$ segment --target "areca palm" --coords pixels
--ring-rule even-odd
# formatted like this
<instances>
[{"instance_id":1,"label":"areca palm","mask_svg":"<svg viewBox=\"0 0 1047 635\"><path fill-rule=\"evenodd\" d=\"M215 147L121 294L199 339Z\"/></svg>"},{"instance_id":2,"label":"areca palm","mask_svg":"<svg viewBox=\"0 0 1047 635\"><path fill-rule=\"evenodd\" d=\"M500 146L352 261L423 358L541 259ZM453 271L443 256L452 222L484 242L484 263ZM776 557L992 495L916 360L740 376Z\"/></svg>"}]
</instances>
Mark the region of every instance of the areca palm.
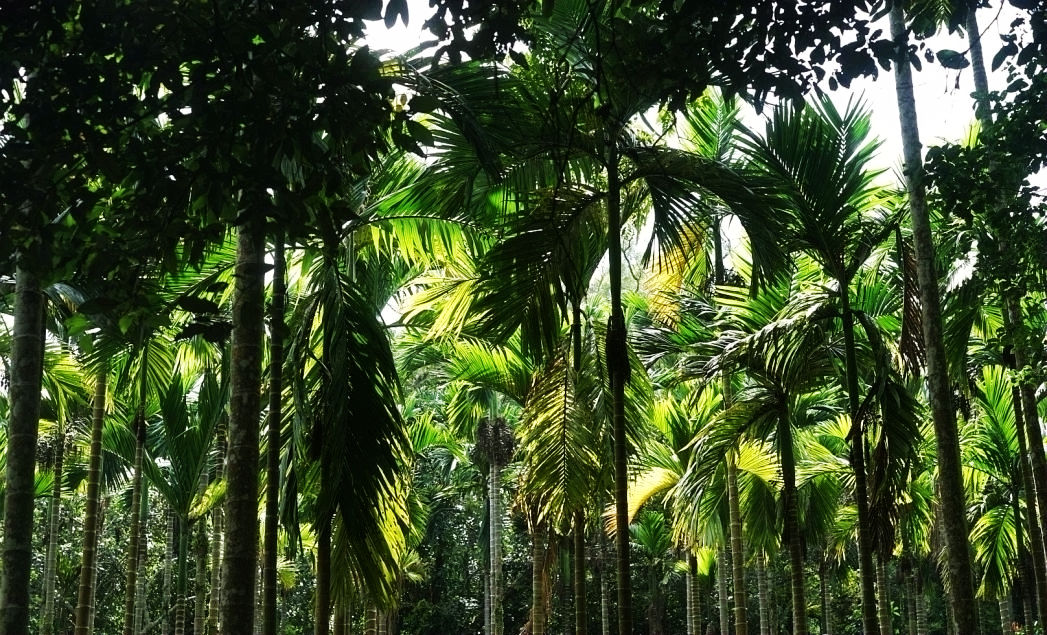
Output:
<instances>
[{"instance_id":1,"label":"areca palm","mask_svg":"<svg viewBox=\"0 0 1047 635\"><path fill-rule=\"evenodd\" d=\"M862 407L863 395L858 371L854 313L851 307L851 283L872 252L893 230L898 220L889 204L889 191L875 183L877 174L868 167L878 144L869 138L869 118L859 105L851 104L841 113L826 96L813 104L800 106L786 105L776 109L762 136L748 131L744 144L754 166L770 178L781 197L781 208L786 217L782 237L792 248L809 254L836 285L836 295L843 333L844 380L852 422L852 465L855 471L861 559L863 629L867 632L878 631L874 587L872 528L869 513L865 448L865 414Z\"/></svg>"}]
</instances>

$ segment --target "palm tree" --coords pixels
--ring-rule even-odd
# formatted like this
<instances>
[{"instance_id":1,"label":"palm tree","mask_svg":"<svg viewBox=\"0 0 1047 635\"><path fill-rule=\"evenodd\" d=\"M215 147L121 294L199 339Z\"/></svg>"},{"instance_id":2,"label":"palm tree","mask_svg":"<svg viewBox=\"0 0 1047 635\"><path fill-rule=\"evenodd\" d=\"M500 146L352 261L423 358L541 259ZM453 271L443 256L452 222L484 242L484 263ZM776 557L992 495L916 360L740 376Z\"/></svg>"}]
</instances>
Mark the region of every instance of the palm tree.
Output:
<instances>
[{"instance_id":1,"label":"palm tree","mask_svg":"<svg viewBox=\"0 0 1047 635\"><path fill-rule=\"evenodd\" d=\"M748 155L756 167L771 180L782 198L782 209L787 218L782 237L796 249L808 252L835 284L844 340L844 380L852 422L852 465L855 471L861 565L863 630L868 633L879 630L876 610L872 531L866 475L865 426L855 338L855 314L851 306L851 282L874 249L893 231L896 220L888 204L888 191L875 184L876 173L867 168L878 144L869 139L869 119L860 106L852 104L841 114L826 96L809 106L782 106L776 109L762 137L747 131L744 144Z\"/></svg>"},{"instance_id":2,"label":"palm tree","mask_svg":"<svg viewBox=\"0 0 1047 635\"><path fill-rule=\"evenodd\" d=\"M905 173L917 260L929 399L938 449L941 520L944 529L949 577L949 594L955 626L958 632L975 632L978 627L969 549L960 460L959 440L947 369L942 331L942 319L934 248L923 180L923 167L910 63L910 51L903 3L895 3L890 12L891 35L895 44L895 77L905 165Z\"/></svg>"}]
</instances>

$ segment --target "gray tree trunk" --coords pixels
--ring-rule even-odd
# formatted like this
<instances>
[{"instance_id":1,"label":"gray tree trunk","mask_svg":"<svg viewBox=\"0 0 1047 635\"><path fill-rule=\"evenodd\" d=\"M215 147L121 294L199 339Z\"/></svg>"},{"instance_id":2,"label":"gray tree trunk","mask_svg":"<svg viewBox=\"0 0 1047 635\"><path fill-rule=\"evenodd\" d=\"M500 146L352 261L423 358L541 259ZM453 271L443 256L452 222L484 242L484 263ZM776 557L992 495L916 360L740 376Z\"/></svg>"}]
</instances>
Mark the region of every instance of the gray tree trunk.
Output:
<instances>
[{"instance_id":1,"label":"gray tree trunk","mask_svg":"<svg viewBox=\"0 0 1047 635\"><path fill-rule=\"evenodd\" d=\"M976 633L978 626L968 539L965 498L962 479L958 433L952 401L942 330L942 318L934 249L923 181L923 166L909 56L908 36L902 4L896 4L890 11L891 34L897 48L895 64L896 89L905 161L905 173L909 197L918 273L927 369L927 385L937 447L940 512L944 533L950 606L954 609L956 629L963 633Z\"/></svg>"},{"instance_id":2,"label":"gray tree trunk","mask_svg":"<svg viewBox=\"0 0 1047 635\"><path fill-rule=\"evenodd\" d=\"M745 560L737 478L737 467L735 453L731 452L728 457L727 473L728 479L728 497L730 522L731 555L733 586L733 590L735 625L735 635L747 635L747 612L746 589L744 567Z\"/></svg>"},{"instance_id":3,"label":"gray tree trunk","mask_svg":"<svg viewBox=\"0 0 1047 635\"><path fill-rule=\"evenodd\" d=\"M99 514L102 452L102 434L104 421L107 389L107 366L97 370L92 406L91 440L88 460L87 485L82 554L77 603L75 613L75 635L87 635L90 631L89 623L94 603L94 587L93 578L97 570L97 551L100 522Z\"/></svg>"},{"instance_id":4,"label":"gray tree trunk","mask_svg":"<svg viewBox=\"0 0 1047 635\"><path fill-rule=\"evenodd\" d=\"M725 546L719 546L717 554L717 586L719 610L720 630L721 635L727 635L730 631L730 609L728 599L729 591L727 582L729 574L729 567L727 561L727 550Z\"/></svg>"},{"instance_id":5,"label":"gray tree trunk","mask_svg":"<svg viewBox=\"0 0 1047 635\"><path fill-rule=\"evenodd\" d=\"M766 557L763 551L759 551L756 557L756 566L758 593L758 602L759 624L760 635L770 635L771 631L769 604L769 588L766 567Z\"/></svg>"},{"instance_id":6,"label":"gray tree trunk","mask_svg":"<svg viewBox=\"0 0 1047 635\"><path fill-rule=\"evenodd\" d=\"M208 587L207 580L208 541L206 518L202 517L196 521L195 555L196 563L194 575L194 588L195 586L193 635L203 635L205 627L206 615L206 596ZM205 492L208 486L209 480L208 468L202 470L200 482L201 492Z\"/></svg>"},{"instance_id":7,"label":"gray tree trunk","mask_svg":"<svg viewBox=\"0 0 1047 635\"><path fill-rule=\"evenodd\" d=\"M819 580L821 601L822 617L822 629L823 635L831 635L832 631L832 624L830 602L830 588L828 582L828 568L823 554L819 567Z\"/></svg>"},{"instance_id":8,"label":"gray tree trunk","mask_svg":"<svg viewBox=\"0 0 1047 635\"><path fill-rule=\"evenodd\" d=\"M7 445L6 488L3 527L3 564L0 575L0 632L10 635L28 635L30 596L29 588L32 559L33 510L35 483L35 463L39 418L44 342L44 324L43 317L45 301L37 276L19 264L16 273L15 309L11 354L11 375L9 379L9 418L7 426Z\"/></svg>"},{"instance_id":9,"label":"gray tree trunk","mask_svg":"<svg viewBox=\"0 0 1047 635\"><path fill-rule=\"evenodd\" d=\"M58 550L58 538L61 516L61 501L65 438L65 421L60 419L57 424L54 466L54 479L49 509L48 543L45 562L43 600L44 607L40 627L41 635L50 635L54 632L55 606L55 590Z\"/></svg>"},{"instance_id":10,"label":"gray tree trunk","mask_svg":"<svg viewBox=\"0 0 1047 635\"><path fill-rule=\"evenodd\" d=\"M502 518L503 514L501 490L501 477L502 467L496 457L490 466L489 493L490 509L489 530L490 549L491 600L491 635L502 635L503 629L502 586L503 553L502 544Z\"/></svg>"},{"instance_id":11,"label":"gray tree trunk","mask_svg":"<svg viewBox=\"0 0 1047 635\"><path fill-rule=\"evenodd\" d=\"M277 559L282 406L284 343L286 335L285 314L286 276L285 249L281 232L274 242L273 290L270 311L270 323L269 404L267 422L267 439L265 509L262 581L262 635L276 635L278 626L277 613Z\"/></svg>"},{"instance_id":12,"label":"gray tree trunk","mask_svg":"<svg viewBox=\"0 0 1047 635\"><path fill-rule=\"evenodd\" d=\"M129 515L131 519L130 538L126 560L127 566L125 577L125 598L123 631L124 635L134 635L138 633L135 624L136 613L135 609L138 585L137 580L139 569L142 536L140 511L143 497L142 467L144 458L145 426L144 419L144 404L140 403L134 422L136 441L136 445L132 478L132 497Z\"/></svg>"},{"instance_id":13,"label":"gray tree trunk","mask_svg":"<svg viewBox=\"0 0 1047 635\"><path fill-rule=\"evenodd\" d=\"M149 545L147 527L149 504L149 489L143 481L141 492L141 503L138 518L139 546L137 552L136 575L135 580L133 614L133 629L136 634L144 635L144 625L148 622L147 615L146 593L147 589L146 570L147 557Z\"/></svg>"},{"instance_id":14,"label":"gray tree trunk","mask_svg":"<svg viewBox=\"0 0 1047 635\"><path fill-rule=\"evenodd\" d=\"M161 631L162 635L171 635L170 611L172 603L177 550L177 541L178 537L177 528L177 519L173 511L169 509L166 513L167 519L167 534L165 544L165 560L163 566L163 573Z\"/></svg>"},{"instance_id":15,"label":"gray tree trunk","mask_svg":"<svg viewBox=\"0 0 1047 635\"><path fill-rule=\"evenodd\" d=\"M887 559L878 553L876 561L877 595L879 615L880 635L892 635L893 631L891 623L891 612L889 591L887 579Z\"/></svg>"},{"instance_id":16,"label":"gray tree trunk","mask_svg":"<svg viewBox=\"0 0 1047 635\"><path fill-rule=\"evenodd\" d=\"M230 371L231 393L226 461L225 536L222 566L221 619L224 635L245 635L253 631L256 601L256 569L258 561L258 486L259 428L263 329L264 239L261 227L246 225L239 228L232 316L233 322Z\"/></svg>"}]
</instances>

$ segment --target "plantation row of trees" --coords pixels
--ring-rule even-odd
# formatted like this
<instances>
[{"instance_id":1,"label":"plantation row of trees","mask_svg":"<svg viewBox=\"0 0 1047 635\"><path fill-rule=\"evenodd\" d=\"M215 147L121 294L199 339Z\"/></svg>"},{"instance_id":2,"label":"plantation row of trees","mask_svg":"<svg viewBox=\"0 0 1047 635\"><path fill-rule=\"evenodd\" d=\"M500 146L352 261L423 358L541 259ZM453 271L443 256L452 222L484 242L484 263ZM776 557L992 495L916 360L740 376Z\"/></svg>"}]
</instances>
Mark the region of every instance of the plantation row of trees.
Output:
<instances>
[{"instance_id":1,"label":"plantation row of trees","mask_svg":"<svg viewBox=\"0 0 1047 635\"><path fill-rule=\"evenodd\" d=\"M285 6L232 1L152 3L27 2L0 8L3 179L0 195L3 522L0 633L543 633L1008 632L1047 624L1047 468L1041 423L1046 320L1043 199L1030 181L1043 166L1045 6L1021 2L990 65L1010 73L1007 89L989 91L976 2L708 3L700 0L474 3L431 0L433 45L400 58L370 50L364 31L408 20L413 4L332 0ZM964 142L921 151L910 67L926 63L973 72L975 129ZM895 81L905 165L898 181L873 166L878 144L865 106L812 91L823 81L834 89L884 69ZM943 28L966 34L968 51L932 51L921 41ZM743 100L765 109L762 122L740 116Z\"/></svg>"}]
</instances>

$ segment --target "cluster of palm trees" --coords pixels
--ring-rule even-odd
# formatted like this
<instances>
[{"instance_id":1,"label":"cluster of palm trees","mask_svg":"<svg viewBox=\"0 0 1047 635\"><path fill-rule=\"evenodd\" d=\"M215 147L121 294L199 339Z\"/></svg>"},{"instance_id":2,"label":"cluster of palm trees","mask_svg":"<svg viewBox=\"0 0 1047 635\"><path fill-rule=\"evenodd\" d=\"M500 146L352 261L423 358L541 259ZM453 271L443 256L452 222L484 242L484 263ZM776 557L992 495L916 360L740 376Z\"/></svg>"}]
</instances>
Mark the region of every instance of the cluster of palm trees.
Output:
<instances>
[{"instance_id":1,"label":"cluster of palm trees","mask_svg":"<svg viewBox=\"0 0 1047 635\"><path fill-rule=\"evenodd\" d=\"M426 159L391 153L347 189L348 223L317 221L316 238L286 244L284 232L247 227L212 246L197 268L145 272L127 296L73 282L49 286L35 303L18 302L14 323L40 325L32 339L0 335L5 359L32 359L17 347L44 346L43 368L4 367L11 389L41 394L40 432L49 456L2 455L7 464L35 462L37 481L4 499L48 502L39 599L5 588L4 603L40 607L39 632L237 632L221 606L257 608L257 625L267 635L288 626L287 594L299 573L312 582L314 633L395 633L400 599L419 576L435 494L423 484L463 469L482 476L485 515L484 633L549 632L556 577L572 580L566 630L591 631L589 580L599 586L601 632L633 633L633 570L644 569L647 631L664 633L667 580L683 574L688 635L704 632L715 617L702 611L714 583L720 631L774 633L784 623L796 634L858 627L832 623L831 594L836 582L857 567L862 632L894 633L901 599L887 593L893 571L908 591L901 616L914 632L927 630L926 585L945 583L953 628L962 633L978 627L975 597L996 602L1002 632L1047 618L1047 478L1034 377L1043 309L979 274L976 247L1006 240L956 231L953 242L930 239L955 231L929 213L920 177L919 139L909 129L904 192L872 165L877 145L863 104L836 105L826 96L781 104L759 126L742 124L739 104L713 91L651 124L652 87L633 75L615 20L584 3L559 2L534 22L532 48L512 65L396 63L408 94L398 104L425 112ZM522 624L506 623L503 552L510 513L531 543L531 609ZM99 554L105 532L118 532L125 548L122 589L99 588ZM78 529L78 596L63 597L59 575L64 526ZM787 561L791 615L775 620L767 585L768 560ZM5 553L29 557L33 536L5 515ZM899 109L912 110L908 49L898 44ZM593 551L615 560L616 582L591 569ZM148 558L162 509L164 559ZM265 341L261 378L242 355ZM891 13L896 42L904 42L905 18L900 4ZM33 297L31 274L19 269L17 297ZM564 537L572 540L570 568L555 567ZM748 601L747 569L757 572L756 606ZM3 397L0 417L24 420ZM813 608L811 571L818 571L818 606ZM72 492L79 515L63 519ZM268 332L252 311L267 307ZM96 610L123 600L120 615Z\"/></svg>"}]
</instances>

